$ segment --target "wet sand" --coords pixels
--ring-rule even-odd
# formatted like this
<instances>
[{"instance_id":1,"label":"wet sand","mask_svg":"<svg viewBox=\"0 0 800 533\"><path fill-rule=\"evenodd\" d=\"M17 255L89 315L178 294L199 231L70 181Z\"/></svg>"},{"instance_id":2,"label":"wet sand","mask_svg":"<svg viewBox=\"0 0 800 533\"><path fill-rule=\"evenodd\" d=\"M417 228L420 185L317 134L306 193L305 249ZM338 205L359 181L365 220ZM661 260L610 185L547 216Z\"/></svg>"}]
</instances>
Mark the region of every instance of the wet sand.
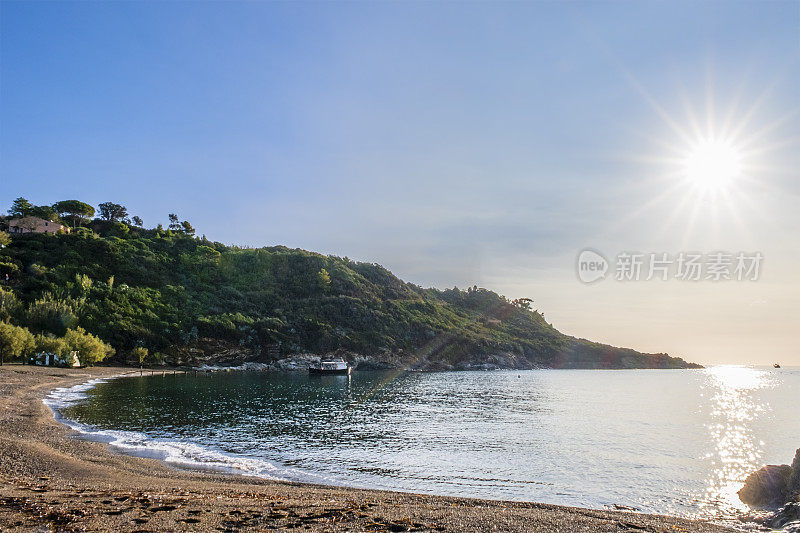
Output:
<instances>
[{"instance_id":1,"label":"wet sand","mask_svg":"<svg viewBox=\"0 0 800 533\"><path fill-rule=\"evenodd\" d=\"M107 445L85 440L57 421L41 400L55 387L71 386L94 378L132 372L122 368L62 369L8 365L0 367L0 531L47 529L66 531L101 530L136 531L205 530L263 530L292 529L318 531L514 531L571 532L581 531L720 532L733 530L707 523L665 516L565 507L533 503L494 501L278 482L225 474L190 471L174 468L160 461L113 453Z\"/></svg>"}]
</instances>

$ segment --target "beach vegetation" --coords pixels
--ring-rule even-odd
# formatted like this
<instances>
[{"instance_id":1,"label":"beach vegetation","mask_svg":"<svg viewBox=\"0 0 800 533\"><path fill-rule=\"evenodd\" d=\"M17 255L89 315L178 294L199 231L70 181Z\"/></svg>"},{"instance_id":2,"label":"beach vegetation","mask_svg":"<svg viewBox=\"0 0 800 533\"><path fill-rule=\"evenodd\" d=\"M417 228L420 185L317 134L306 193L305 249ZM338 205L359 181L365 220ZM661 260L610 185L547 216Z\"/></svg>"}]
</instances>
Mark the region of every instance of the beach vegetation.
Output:
<instances>
[{"instance_id":1,"label":"beach vegetation","mask_svg":"<svg viewBox=\"0 0 800 533\"><path fill-rule=\"evenodd\" d=\"M139 346L132 349L131 354L132 359L141 366L143 365L148 358L149 353L147 348Z\"/></svg>"},{"instance_id":2,"label":"beach vegetation","mask_svg":"<svg viewBox=\"0 0 800 533\"><path fill-rule=\"evenodd\" d=\"M63 337L58 337L52 334L48 333L46 334L37 334L35 337L35 353L43 353L57 356L60 360L66 360L71 351L69 345Z\"/></svg>"},{"instance_id":3,"label":"beach vegetation","mask_svg":"<svg viewBox=\"0 0 800 533\"><path fill-rule=\"evenodd\" d=\"M65 334L63 340L71 351L75 351L80 362L81 366L91 366L96 363L101 361L114 354L115 350L111 346L92 334L88 333L81 326L74 329L68 329Z\"/></svg>"},{"instance_id":4,"label":"beach vegetation","mask_svg":"<svg viewBox=\"0 0 800 533\"><path fill-rule=\"evenodd\" d=\"M24 357L32 353L35 348L35 338L27 328L5 323L0 323L0 365L7 361Z\"/></svg>"}]
</instances>

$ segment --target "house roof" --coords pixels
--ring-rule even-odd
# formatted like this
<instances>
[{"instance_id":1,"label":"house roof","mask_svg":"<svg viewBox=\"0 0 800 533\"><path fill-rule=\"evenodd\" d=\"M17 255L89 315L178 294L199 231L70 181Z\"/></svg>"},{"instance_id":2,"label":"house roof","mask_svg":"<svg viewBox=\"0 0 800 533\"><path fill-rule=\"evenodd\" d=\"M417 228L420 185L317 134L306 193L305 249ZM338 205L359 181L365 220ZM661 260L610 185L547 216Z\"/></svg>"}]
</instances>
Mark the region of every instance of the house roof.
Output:
<instances>
[{"instance_id":1,"label":"house roof","mask_svg":"<svg viewBox=\"0 0 800 533\"><path fill-rule=\"evenodd\" d=\"M26 216L23 217L12 219L8 222L9 226L16 225L21 222L26 221L33 221L39 223L53 224L58 226L67 227L62 224L37 217L33 216Z\"/></svg>"}]
</instances>

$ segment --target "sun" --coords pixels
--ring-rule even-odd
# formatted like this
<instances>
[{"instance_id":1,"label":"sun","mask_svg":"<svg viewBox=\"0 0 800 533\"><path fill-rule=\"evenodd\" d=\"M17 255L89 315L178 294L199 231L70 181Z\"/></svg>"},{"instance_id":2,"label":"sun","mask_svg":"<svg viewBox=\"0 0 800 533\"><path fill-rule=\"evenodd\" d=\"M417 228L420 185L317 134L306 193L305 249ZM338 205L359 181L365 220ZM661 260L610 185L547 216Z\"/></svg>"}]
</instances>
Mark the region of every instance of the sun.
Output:
<instances>
[{"instance_id":1,"label":"sun","mask_svg":"<svg viewBox=\"0 0 800 533\"><path fill-rule=\"evenodd\" d=\"M756 243L750 221L767 219L764 202L773 201L781 192L779 185L793 170L782 161L790 149L797 150L797 137L785 127L800 113L800 107L776 114L765 107L776 81L768 85L761 93L753 93L743 82L735 93L724 98L714 90L713 68L708 67L705 91L699 90L693 95L687 91L688 84L679 82L670 94L675 94L675 101L661 102L648 92L644 84L629 75L628 80L661 123L648 122L643 128L630 128L633 134L650 146L635 144L636 148L619 156L633 163L637 179L631 181L631 198L637 198L637 207L608 225L607 232L623 231L648 218L658 222L658 238L676 235L686 247L693 242L716 242L708 240L728 238L732 227L738 235Z\"/></svg>"},{"instance_id":2,"label":"sun","mask_svg":"<svg viewBox=\"0 0 800 533\"><path fill-rule=\"evenodd\" d=\"M735 182L742 172L742 161L741 154L732 143L719 140L700 140L688 152L685 158L684 165L685 177L691 185L703 192L715 192L726 188Z\"/></svg>"}]
</instances>

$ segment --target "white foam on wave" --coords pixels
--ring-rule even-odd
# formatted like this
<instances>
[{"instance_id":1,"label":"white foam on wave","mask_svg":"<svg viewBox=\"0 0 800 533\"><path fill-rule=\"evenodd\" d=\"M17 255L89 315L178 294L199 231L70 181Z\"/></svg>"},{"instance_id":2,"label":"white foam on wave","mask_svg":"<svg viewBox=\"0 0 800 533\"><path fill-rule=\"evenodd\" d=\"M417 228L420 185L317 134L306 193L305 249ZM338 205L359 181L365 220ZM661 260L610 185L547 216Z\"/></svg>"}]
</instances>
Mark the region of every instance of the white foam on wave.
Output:
<instances>
[{"instance_id":1,"label":"white foam on wave","mask_svg":"<svg viewBox=\"0 0 800 533\"><path fill-rule=\"evenodd\" d=\"M43 399L43 403L49 407L58 415L58 409L62 409L87 398L86 392L100 383L105 383L114 378L96 378L80 384L69 387L62 387L54 389L48 396Z\"/></svg>"},{"instance_id":2,"label":"white foam on wave","mask_svg":"<svg viewBox=\"0 0 800 533\"><path fill-rule=\"evenodd\" d=\"M74 386L55 388L43 401L53 412L56 420L78 432L87 439L105 443L125 453L141 457L154 458L178 466L199 469L222 471L273 480L290 481L323 484L336 484L335 481L326 477L276 465L262 458L239 456L183 440L169 439L155 439L143 433L134 431L102 429L64 417L59 411L69 406L88 399L87 391L101 383L106 383L114 378L97 378Z\"/></svg>"}]
</instances>

